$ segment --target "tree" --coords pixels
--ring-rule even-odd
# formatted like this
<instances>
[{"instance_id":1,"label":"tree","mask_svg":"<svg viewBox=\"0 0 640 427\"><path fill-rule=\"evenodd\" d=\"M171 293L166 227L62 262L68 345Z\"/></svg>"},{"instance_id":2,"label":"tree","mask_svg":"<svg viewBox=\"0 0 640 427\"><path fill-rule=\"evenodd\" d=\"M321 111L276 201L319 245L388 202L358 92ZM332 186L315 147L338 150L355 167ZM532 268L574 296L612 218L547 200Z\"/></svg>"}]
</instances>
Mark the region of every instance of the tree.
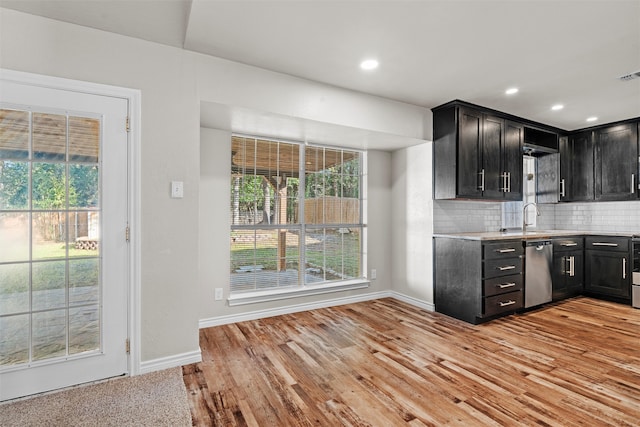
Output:
<instances>
[{"instance_id":1,"label":"tree","mask_svg":"<svg viewBox=\"0 0 640 427\"><path fill-rule=\"evenodd\" d=\"M7 210L24 209L28 209L28 163L5 160L0 162L0 207Z\"/></svg>"},{"instance_id":2,"label":"tree","mask_svg":"<svg viewBox=\"0 0 640 427\"><path fill-rule=\"evenodd\" d=\"M349 161L336 165L306 176L306 187L305 196L308 198L315 198L327 196L358 198L360 186L359 165L359 159L356 158Z\"/></svg>"}]
</instances>

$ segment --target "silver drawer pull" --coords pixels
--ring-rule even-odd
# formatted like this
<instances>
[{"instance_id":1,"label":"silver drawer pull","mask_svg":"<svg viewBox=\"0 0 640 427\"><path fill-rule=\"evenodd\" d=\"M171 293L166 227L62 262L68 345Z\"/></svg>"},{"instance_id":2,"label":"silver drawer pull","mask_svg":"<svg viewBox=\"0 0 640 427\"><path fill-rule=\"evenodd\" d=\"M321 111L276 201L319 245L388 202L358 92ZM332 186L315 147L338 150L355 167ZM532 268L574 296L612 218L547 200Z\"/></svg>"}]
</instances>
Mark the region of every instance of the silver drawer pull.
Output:
<instances>
[{"instance_id":1,"label":"silver drawer pull","mask_svg":"<svg viewBox=\"0 0 640 427\"><path fill-rule=\"evenodd\" d=\"M626 279L626 258L623 258L622 261L623 261L622 266L622 278L625 279Z\"/></svg>"},{"instance_id":2,"label":"silver drawer pull","mask_svg":"<svg viewBox=\"0 0 640 427\"><path fill-rule=\"evenodd\" d=\"M577 243L561 243L561 246L566 247L571 247L576 246L579 244Z\"/></svg>"},{"instance_id":3,"label":"silver drawer pull","mask_svg":"<svg viewBox=\"0 0 640 427\"><path fill-rule=\"evenodd\" d=\"M496 252L501 253L509 253L514 252L517 250L514 248L508 248L506 249L500 249L496 250Z\"/></svg>"},{"instance_id":4,"label":"silver drawer pull","mask_svg":"<svg viewBox=\"0 0 640 427\"><path fill-rule=\"evenodd\" d=\"M516 268L516 266L512 265L511 266L507 266L497 267L498 270L502 271L511 270Z\"/></svg>"},{"instance_id":5,"label":"silver drawer pull","mask_svg":"<svg viewBox=\"0 0 640 427\"><path fill-rule=\"evenodd\" d=\"M501 289L508 288L516 286L516 283L505 283L503 284L498 284L497 286Z\"/></svg>"},{"instance_id":6,"label":"silver drawer pull","mask_svg":"<svg viewBox=\"0 0 640 427\"><path fill-rule=\"evenodd\" d=\"M516 302L515 300L508 300L510 301L503 302L499 302L500 307L504 307L509 306L517 303Z\"/></svg>"},{"instance_id":7,"label":"silver drawer pull","mask_svg":"<svg viewBox=\"0 0 640 427\"><path fill-rule=\"evenodd\" d=\"M595 242L591 244L594 246L602 246L613 247L617 247L618 245L619 244L611 243Z\"/></svg>"}]
</instances>

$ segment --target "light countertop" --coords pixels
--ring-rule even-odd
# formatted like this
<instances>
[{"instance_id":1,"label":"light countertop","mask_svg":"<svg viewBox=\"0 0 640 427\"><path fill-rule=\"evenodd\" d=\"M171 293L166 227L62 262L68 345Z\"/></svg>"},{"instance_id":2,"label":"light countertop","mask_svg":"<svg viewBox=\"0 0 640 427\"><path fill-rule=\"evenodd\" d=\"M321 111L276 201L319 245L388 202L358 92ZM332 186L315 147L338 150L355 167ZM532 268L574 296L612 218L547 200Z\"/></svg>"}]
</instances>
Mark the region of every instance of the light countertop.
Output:
<instances>
[{"instance_id":1,"label":"light countertop","mask_svg":"<svg viewBox=\"0 0 640 427\"><path fill-rule=\"evenodd\" d=\"M541 230L531 229L524 232L521 230L511 230L504 232L499 231L491 232L473 232L451 233L434 233L433 237L438 238L454 238L468 240L499 240L522 239L541 239L568 236L606 236L631 237L640 233L636 232L605 232L587 231L565 230Z\"/></svg>"}]
</instances>

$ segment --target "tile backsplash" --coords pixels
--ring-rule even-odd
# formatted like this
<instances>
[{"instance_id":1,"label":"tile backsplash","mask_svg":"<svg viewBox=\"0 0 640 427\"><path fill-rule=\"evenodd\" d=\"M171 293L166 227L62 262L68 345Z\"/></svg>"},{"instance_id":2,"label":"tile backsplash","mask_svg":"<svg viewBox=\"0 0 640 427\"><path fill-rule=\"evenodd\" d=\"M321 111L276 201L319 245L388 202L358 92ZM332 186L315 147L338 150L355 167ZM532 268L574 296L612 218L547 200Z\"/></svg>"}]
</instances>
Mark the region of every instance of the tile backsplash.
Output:
<instances>
[{"instance_id":1,"label":"tile backsplash","mask_svg":"<svg viewBox=\"0 0 640 427\"><path fill-rule=\"evenodd\" d=\"M640 201L622 202L563 203L555 204L538 204L541 215L537 217L536 229L551 229L608 232L631 232L640 234ZM496 231L504 227L510 228L520 226L522 202L513 203L435 200L433 206L434 233L447 233L485 231Z\"/></svg>"},{"instance_id":2,"label":"tile backsplash","mask_svg":"<svg viewBox=\"0 0 640 427\"><path fill-rule=\"evenodd\" d=\"M554 220L556 229L573 229L583 231L626 232L631 232L640 233L640 201L630 201L626 202L606 202L584 203L565 203L554 205L546 205L554 207L555 218Z\"/></svg>"},{"instance_id":3,"label":"tile backsplash","mask_svg":"<svg viewBox=\"0 0 640 427\"><path fill-rule=\"evenodd\" d=\"M501 228L501 203L448 200L434 200L433 207L433 220L435 233L452 233L482 231L495 231Z\"/></svg>"}]
</instances>

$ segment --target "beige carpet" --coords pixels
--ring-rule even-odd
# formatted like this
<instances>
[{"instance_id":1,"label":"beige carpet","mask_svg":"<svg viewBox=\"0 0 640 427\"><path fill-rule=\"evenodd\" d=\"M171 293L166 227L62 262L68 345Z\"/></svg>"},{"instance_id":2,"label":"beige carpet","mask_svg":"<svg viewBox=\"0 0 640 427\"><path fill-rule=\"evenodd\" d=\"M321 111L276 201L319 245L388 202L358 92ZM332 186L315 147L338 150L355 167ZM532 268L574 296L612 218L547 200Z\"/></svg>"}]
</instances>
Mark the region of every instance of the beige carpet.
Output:
<instances>
[{"instance_id":1,"label":"beige carpet","mask_svg":"<svg viewBox=\"0 0 640 427\"><path fill-rule=\"evenodd\" d=\"M86 386L80 386L53 393L8 403L0 405L0 426L156 426L191 426L191 418L186 389L183 382L181 368L174 368L133 377L124 377Z\"/></svg>"}]
</instances>

